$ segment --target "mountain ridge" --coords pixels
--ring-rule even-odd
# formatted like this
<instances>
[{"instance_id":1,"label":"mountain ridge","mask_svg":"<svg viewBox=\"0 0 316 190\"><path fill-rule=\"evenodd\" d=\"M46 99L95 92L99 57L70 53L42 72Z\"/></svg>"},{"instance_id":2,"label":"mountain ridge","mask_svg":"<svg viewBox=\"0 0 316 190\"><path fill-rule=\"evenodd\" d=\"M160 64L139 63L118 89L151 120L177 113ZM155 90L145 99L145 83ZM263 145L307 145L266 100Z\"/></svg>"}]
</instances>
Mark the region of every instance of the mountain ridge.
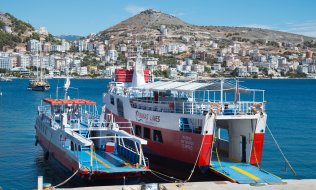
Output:
<instances>
[{"instance_id":1,"label":"mountain ridge","mask_svg":"<svg viewBox=\"0 0 316 190\"><path fill-rule=\"evenodd\" d=\"M106 39L112 36L119 36L126 35L126 33L133 33L141 35L145 32L153 32L158 30L161 25L165 25L173 34L184 35L187 33L191 33L204 32L209 33L211 39L212 38L227 39L232 40L232 38L236 39L240 38L250 40L262 40L282 42L293 43L302 43L306 41L315 40L316 38L292 33L268 29L247 27L219 26L201 26L190 24L180 19L175 16L152 9L148 9L122 21L117 24L106 29L98 33L98 36L102 39Z\"/></svg>"}]
</instances>

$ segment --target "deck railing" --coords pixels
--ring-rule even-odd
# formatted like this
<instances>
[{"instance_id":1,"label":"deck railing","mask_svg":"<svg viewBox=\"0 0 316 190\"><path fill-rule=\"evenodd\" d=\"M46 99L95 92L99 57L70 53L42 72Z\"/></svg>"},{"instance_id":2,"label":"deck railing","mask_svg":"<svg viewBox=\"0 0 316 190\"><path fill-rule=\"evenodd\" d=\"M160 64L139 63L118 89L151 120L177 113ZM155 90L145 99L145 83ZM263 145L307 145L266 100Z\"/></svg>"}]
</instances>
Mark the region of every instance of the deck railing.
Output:
<instances>
[{"instance_id":1,"label":"deck railing","mask_svg":"<svg viewBox=\"0 0 316 190\"><path fill-rule=\"evenodd\" d=\"M264 112L264 102L244 101L230 102L226 102L220 103L219 101L213 102L202 102L204 101L196 102L174 101L157 101L134 98L130 100L130 105L134 108L145 110L162 112L175 113L190 114L199 115L204 114L210 111L212 107L213 111L220 115L236 115L249 114L247 115L255 114L254 105L258 104L260 108L256 108L257 110L261 108ZM219 111L216 110L219 109Z\"/></svg>"}]
</instances>

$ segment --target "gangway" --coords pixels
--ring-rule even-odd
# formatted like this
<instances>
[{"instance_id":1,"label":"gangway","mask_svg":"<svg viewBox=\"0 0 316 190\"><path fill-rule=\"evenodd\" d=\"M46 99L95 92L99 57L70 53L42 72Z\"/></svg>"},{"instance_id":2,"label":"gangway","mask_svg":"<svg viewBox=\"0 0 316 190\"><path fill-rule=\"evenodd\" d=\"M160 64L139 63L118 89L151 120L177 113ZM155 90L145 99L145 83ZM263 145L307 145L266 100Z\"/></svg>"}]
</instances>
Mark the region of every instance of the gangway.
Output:
<instances>
[{"instance_id":1,"label":"gangway","mask_svg":"<svg viewBox=\"0 0 316 190\"><path fill-rule=\"evenodd\" d=\"M235 182L241 184L264 183L273 184L279 183L283 183L282 182L281 178L278 177L273 174L266 171L262 169L252 165L248 163L242 163L234 162L227 160L220 161L215 159L212 159L210 167L211 170L229 179L230 181Z\"/></svg>"}]
</instances>

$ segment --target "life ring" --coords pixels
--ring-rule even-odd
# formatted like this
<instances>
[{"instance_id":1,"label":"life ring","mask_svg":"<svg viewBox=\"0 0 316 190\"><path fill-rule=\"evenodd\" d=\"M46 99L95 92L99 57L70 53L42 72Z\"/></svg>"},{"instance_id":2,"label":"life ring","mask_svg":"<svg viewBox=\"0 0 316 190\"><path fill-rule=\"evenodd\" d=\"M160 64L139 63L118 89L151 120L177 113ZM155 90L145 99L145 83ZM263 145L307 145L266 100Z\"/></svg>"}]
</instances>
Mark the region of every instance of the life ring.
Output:
<instances>
[{"instance_id":1,"label":"life ring","mask_svg":"<svg viewBox=\"0 0 316 190\"><path fill-rule=\"evenodd\" d=\"M260 114L263 110L262 105L261 103L254 103L252 107L252 111L255 113L260 112Z\"/></svg>"},{"instance_id":2,"label":"life ring","mask_svg":"<svg viewBox=\"0 0 316 190\"><path fill-rule=\"evenodd\" d=\"M213 113L219 113L221 109L221 105L217 103L212 103L210 107L210 111ZM216 110L215 108L216 106Z\"/></svg>"}]
</instances>

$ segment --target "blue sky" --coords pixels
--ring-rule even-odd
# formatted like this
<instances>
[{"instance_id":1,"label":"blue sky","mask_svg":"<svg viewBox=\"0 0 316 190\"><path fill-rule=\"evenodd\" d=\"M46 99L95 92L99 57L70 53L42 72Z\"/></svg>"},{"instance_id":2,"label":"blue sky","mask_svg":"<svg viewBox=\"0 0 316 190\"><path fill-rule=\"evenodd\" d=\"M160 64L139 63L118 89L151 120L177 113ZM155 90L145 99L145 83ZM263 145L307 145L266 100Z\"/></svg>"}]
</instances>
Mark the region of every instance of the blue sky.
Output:
<instances>
[{"instance_id":1,"label":"blue sky","mask_svg":"<svg viewBox=\"0 0 316 190\"><path fill-rule=\"evenodd\" d=\"M240 26L249 26L273 29L306 35L316 37L316 0L218 0L139 0L137 1L127 0L30 0L0 0L0 12L8 12L20 19L30 23L35 27L45 26L53 35L69 34L82 35L86 35L99 32L145 9L152 8L174 15L187 22L192 24L201 25Z\"/></svg>"}]
</instances>

